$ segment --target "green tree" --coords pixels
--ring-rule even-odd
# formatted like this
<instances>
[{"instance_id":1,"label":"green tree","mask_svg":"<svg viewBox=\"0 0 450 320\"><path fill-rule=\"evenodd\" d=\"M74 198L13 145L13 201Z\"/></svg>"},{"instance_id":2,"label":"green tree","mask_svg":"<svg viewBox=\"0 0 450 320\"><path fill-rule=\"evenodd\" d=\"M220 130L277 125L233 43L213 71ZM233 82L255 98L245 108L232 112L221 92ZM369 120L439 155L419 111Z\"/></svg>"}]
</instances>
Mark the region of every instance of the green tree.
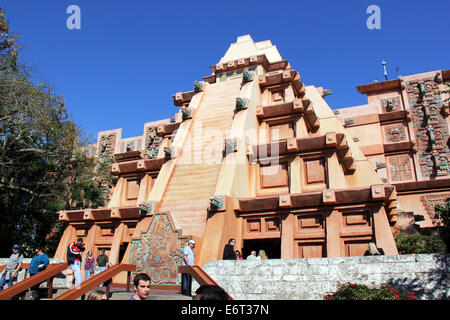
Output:
<instances>
[{"instance_id":1,"label":"green tree","mask_svg":"<svg viewBox=\"0 0 450 320\"><path fill-rule=\"evenodd\" d=\"M439 228L440 228L440 234L443 240L447 247L447 252L450 248L450 199L449 197L446 201L445 205L438 205L435 207L436 217L438 218L441 225Z\"/></svg>"},{"instance_id":2,"label":"green tree","mask_svg":"<svg viewBox=\"0 0 450 320\"><path fill-rule=\"evenodd\" d=\"M37 245L46 247L51 255L55 249L61 229L56 223L58 210L77 209L88 206L93 208L104 205L107 199L107 191L114 179L109 170L110 158L95 159L86 157L84 151L88 143L80 128L75 124L67 110L62 96L57 96L48 83L34 83L30 68L19 63L18 56L20 47L17 43L18 36L10 32L9 24L2 9L0 8L0 167L0 256L9 254L12 243L18 243L22 245L26 253L31 254L31 249Z\"/></svg>"}]
</instances>

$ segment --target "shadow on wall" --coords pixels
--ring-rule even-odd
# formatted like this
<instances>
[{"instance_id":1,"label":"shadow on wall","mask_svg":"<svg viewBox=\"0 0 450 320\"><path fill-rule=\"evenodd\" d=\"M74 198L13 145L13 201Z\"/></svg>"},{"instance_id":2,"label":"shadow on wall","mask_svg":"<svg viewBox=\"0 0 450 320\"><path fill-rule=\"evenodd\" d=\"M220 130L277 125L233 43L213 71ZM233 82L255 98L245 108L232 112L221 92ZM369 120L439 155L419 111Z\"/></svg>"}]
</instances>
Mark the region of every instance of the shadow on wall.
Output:
<instances>
[{"instance_id":1,"label":"shadow on wall","mask_svg":"<svg viewBox=\"0 0 450 320\"><path fill-rule=\"evenodd\" d=\"M403 290L407 292L413 292L418 299L435 300L450 300L450 262L449 264L450 256L448 255L435 255L431 258L437 267L429 270L428 273L418 272L414 278L409 277L399 278L392 278L388 279L387 284Z\"/></svg>"}]
</instances>

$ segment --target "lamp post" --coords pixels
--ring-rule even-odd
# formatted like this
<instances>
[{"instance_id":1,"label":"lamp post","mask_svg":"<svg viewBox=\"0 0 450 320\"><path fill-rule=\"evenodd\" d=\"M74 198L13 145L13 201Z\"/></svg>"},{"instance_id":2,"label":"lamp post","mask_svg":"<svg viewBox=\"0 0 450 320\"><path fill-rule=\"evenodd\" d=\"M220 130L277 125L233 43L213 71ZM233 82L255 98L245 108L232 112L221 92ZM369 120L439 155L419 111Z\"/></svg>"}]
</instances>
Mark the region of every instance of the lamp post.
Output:
<instances>
[{"instance_id":1,"label":"lamp post","mask_svg":"<svg viewBox=\"0 0 450 320\"><path fill-rule=\"evenodd\" d=\"M383 65L384 69L384 74L386 82L388 80L386 66L386 62L383 60L381 64Z\"/></svg>"}]
</instances>

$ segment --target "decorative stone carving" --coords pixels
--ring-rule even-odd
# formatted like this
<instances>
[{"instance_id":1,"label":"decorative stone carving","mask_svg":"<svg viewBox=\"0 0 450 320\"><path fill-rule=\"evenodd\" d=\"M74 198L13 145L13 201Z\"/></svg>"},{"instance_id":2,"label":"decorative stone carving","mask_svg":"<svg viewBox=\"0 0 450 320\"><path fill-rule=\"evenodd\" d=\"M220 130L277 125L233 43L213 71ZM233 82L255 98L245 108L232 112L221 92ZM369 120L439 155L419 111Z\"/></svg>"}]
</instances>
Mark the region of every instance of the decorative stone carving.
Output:
<instances>
[{"instance_id":1,"label":"decorative stone carving","mask_svg":"<svg viewBox=\"0 0 450 320\"><path fill-rule=\"evenodd\" d=\"M187 107L182 107L180 110L182 114L182 119L185 120L191 118L192 111L191 108Z\"/></svg>"},{"instance_id":2,"label":"decorative stone carving","mask_svg":"<svg viewBox=\"0 0 450 320\"><path fill-rule=\"evenodd\" d=\"M221 208L224 200L219 196L209 197L210 205L210 209L211 211L215 211Z\"/></svg>"},{"instance_id":3,"label":"decorative stone carving","mask_svg":"<svg viewBox=\"0 0 450 320\"><path fill-rule=\"evenodd\" d=\"M156 284L177 285L181 284L181 274L178 273L178 268L181 264L182 254L182 250L187 239L180 237L179 233L174 228L166 214L157 214L153 219L147 233L142 233L140 239L131 241L130 258L130 264L136 264L136 273L145 272L152 278L152 284Z\"/></svg>"},{"instance_id":4,"label":"decorative stone carving","mask_svg":"<svg viewBox=\"0 0 450 320\"><path fill-rule=\"evenodd\" d=\"M382 99L381 102L382 110L385 112L399 111L401 109L400 98L398 97L393 97L395 98L390 98Z\"/></svg>"},{"instance_id":5,"label":"decorative stone carving","mask_svg":"<svg viewBox=\"0 0 450 320\"><path fill-rule=\"evenodd\" d=\"M443 103L439 93L439 88L436 79L425 79L417 82L405 82L405 87L410 103L412 125L417 142L417 146L419 162L421 173L423 177L438 176L445 176L449 174L448 163L449 149L447 143L449 136L449 132L447 122L442 111L443 107Z\"/></svg>"},{"instance_id":6,"label":"decorative stone carving","mask_svg":"<svg viewBox=\"0 0 450 320\"><path fill-rule=\"evenodd\" d=\"M175 151L174 147L164 147L164 152L166 160L167 159L171 159L174 155L174 151Z\"/></svg>"},{"instance_id":7,"label":"decorative stone carving","mask_svg":"<svg viewBox=\"0 0 450 320\"><path fill-rule=\"evenodd\" d=\"M238 111L244 109L246 107L246 103L247 103L246 99L238 97L237 99L236 97L236 111Z\"/></svg>"},{"instance_id":8,"label":"decorative stone carving","mask_svg":"<svg viewBox=\"0 0 450 320\"><path fill-rule=\"evenodd\" d=\"M199 91L203 90L204 85L203 82L195 81L194 82L194 90L195 92L199 92Z\"/></svg>"},{"instance_id":9,"label":"decorative stone carving","mask_svg":"<svg viewBox=\"0 0 450 320\"><path fill-rule=\"evenodd\" d=\"M149 213L150 212L152 207L150 202L148 201L144 201L146 202L139 203L138 205L141 210L147 213Z\"/></svg>"},{"instance_id":10,"label":"decorative stone carving","mask_svg":"<svg viewBox=\"0 0 450 320\"><path fill-rule=\"evenodd\" d=\"M152 159L157 157L159 150L160 145L163 139L163 138L157 135L157 131L156 127L149 127L146 129L145 136L145 154L146 154L148 158Z\"/></svg>"},{"instance_id":11,"label":"decorative stone carving","mask_svg":"<svg viewBox=\"0 0 450 320\"><path fill-rule=\"evenodd\" d=\"M346 127L355 123L353 119L349 118L346 118L344 121L344 127Z\"/></svg>"},{"instance_id":12,"label":"decorative stone carving","mask_svg":"<svg viewBox=\"0 0 450 320\"><path fill-rule=\"evenodd\" d=\"M135 146L135 141L128 141L126 145L126 152L128 152L134 150Z\"/></svg>"},{"instance_id":13,"label":"decorative stone carving","mask_svg":"<svg viewBox=\"0 0 450 320\"><path fill-rule=\"evenodd\" d=\"M98 153L100 156L106 154L113 154L115 151L116 136L115 132L110 134L106 134L101 136L100 138L99 151Z\"/></svg>"},{"instance_id":14,"label":"decorative stone carving","mask_svg":"<svg viewBox=\"0 0 450 320\"><path fill-rule=\"evenodd\" d=\"M253 81L254 77L254 73L250 72L245 70L243 73L243 82L246 83L252 81Z\"/></svg>"},{"instance_id":15,"label":"decorative stone carving","mask_svg":"<svg viewBox=\"0 0 450 320\"><path fill-rule=\"evenodd\" d=\"M390 172L390 176L391 180L395 182L398 181L413 180L413 174L411 166L410 156L406 154L403 155L398 155L392 156L388 158ZM377 167L378 169L378 162Z\"/></svg>"},{"instance_id":16,"label":"decorative stone carving","mask_svg":"<svg viewBox=\"0 0 450 320\"><path fill-rule=\"evenodd\" d=\"M430 218L433 222L434 225L436 225L437 221L435 210L436 205L441 205L445 206L446 202L447 199L450 198L450 193L445 193L447 194L430 194L421 196L421 200Z\"/></svg>"},{"instance_id":17,"label":"decorative stone carving","mask_svg":"<svg viewBox=\"0 0 450 320\"><path fill-rule=\"evenodd\" d=\"M385 136L386 142L390 143L394 142L398 142L407 140L406 137L405 127L401 124L396 124L394 125L389 125L384 127L385 131Z\"/></svg>"},{"instance_id":18,"label":"decorative stone carving","mask_svg":"<svg viewBox=\"0 0 450 320\"><path fill-rule=\"evenodd\" d=\"M226 139L225 140L225 153L226 155L232 152L236 152L237 150L237 139L235 138L228 138Z\"/></svg>"}]
</instances>

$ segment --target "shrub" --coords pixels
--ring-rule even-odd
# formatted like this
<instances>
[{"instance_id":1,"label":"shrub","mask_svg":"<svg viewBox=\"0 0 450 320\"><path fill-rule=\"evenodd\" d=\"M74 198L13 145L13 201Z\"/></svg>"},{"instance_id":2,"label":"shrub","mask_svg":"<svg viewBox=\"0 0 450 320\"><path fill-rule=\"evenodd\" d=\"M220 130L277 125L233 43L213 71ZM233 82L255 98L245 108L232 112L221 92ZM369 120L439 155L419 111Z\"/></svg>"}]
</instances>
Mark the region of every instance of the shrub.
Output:
<instances>
[{"instance_id":1,"label":"shrub","mask_svg":"<svg viewBox=\"0 0 450 320\"><path fill-rule=\"evenodd\" d=\"M336 292L326 295L322 298L325 300L417 300L413 292L406 293L392 286L387 285L383 285L379 288L372 288L365 285L348 283L340 284Z\"/></svg>"},{"instance_id":2,"label":"shrub","mask_svg":"<svg viewBox=\"0 0 450 320\"><path fill-rule=\"evenodd\" d=\"M399 254L410 254L414 253L419 254L442 253L445 253L446 249L445 244L431 235L413 234L396 234L394 236L398 250Z\"/></svg>"}]
</instances>

